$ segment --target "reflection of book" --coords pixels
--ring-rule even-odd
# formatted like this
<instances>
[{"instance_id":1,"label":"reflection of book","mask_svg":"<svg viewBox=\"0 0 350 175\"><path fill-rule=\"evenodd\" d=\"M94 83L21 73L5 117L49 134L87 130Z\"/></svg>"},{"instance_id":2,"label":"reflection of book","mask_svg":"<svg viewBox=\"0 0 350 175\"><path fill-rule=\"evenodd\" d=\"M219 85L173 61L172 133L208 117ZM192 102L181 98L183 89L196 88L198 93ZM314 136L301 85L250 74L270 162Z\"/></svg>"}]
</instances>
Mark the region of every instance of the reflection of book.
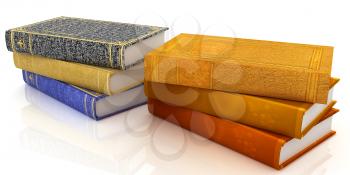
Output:
<instances>
[{"instance_id":1,"label":"reflection of book","mask_svg":"<svg viewBox=\"0 0 350 175\"><path fill-rule=\"evenodd\" d=\"M124 70L143 60L144 54L153 49L160 46L164 41L164 32L168 28L161 27L123 23L95 20L84 19L68 17L58 17L55 18L16 28L6 31L5 35L7 50L15 52L27 53L33 55L39 55L53 59L57 59L67 61L119 69Z\"/></svg>"},{"instance_id":2,"label":"reflection of book","mask_svg":"<svg viewBox=\"0 0 350 175\"><path fill-rule=\"evenodd\" d=\"M277 169L280 169L287 165L331 136L335 134L335 132L331 130L331 116L339 110L333 109L323 116L322 120L316 125L301 139L292 138L257 129L227 120L215 117L185 108L174 106L166 104L154 99L149 98L148 103L149 111L154 115L174 123L182 127L198 134L236 151Z\"/></svg>"},{"instance_id":3,"label":"reflection of book","mask_svg":"<svg viewBox=\"0 0 350 175\"><path fill-rule=\"evenodd\" d=\"M112 115L143 104L147 101L143 91L143 84L123 92L110 96L108 96L87 90L56 80L26 71L23 71L23 78L25 82L36 89L57 100L71 107L88 116L93 119L98 120Z\"/></svg>"},{"instance_id":4,"label":"reflection of book","mask_svg":"<svg viewBox=\"0 0 350 175\"><path fill-rule=\"evenodd\" d=\"M97 139L107 139L117 135L123 132L129 126L133 128L142 126L145 119L130 116L136 115L140 108L135 108L119 114L113 117L110 117L103 120L97 122L86 117L81 113L71 108L67 108L66 105L44 94L30 86L25 86L25 94L27 101L42 111L54 120L58 122L64 123L70 127L75 128L77 132L81 132L90 137Z\"/></svg>"},{"instance_id":5,"label":"reflection of book","mask_svg":"<svg viewBox=\"0 0 350 175\"><path fill-rule=\"evenodd\" d=\"M146 155L144 146L147 141L148 137L134 137L125 129L116 134L104 139L98 139L91 137L88 132L84 132L67 124L65 121L58 121L43 113L35 107L28 106L23 109L22 121L29 127L21 132L21 140L23 145L31 150L51 155L52 156L80 163L92 167L98 168L112 172L117 172L123 174L133 173L134 172L144 165ZM112 121L113 124L117 125L122 121ZM97 121L90 120L90 122L95 122ZM35 115L31 115L34 111Z\"/></svg>"},{"instance_id":6,"label":"reflection of book","mask_svg":"<svg viewBox=\"0 0 350 175\"><path fill-rule=\"evenodd\" d=\"M89 119L90 124L84 123L80 123L84 126L74 126L69 123L63 118L57 121L57 116L47 113L33 105L29 105L22 109L22 117L23 123L27 126L20 135L22 145L30 151L44 154L53 157L99 169L120 174L136 174L139 172L152 172L150 174L176 174L185 174L199 172L203 171L203 167L210 166L210 168L202 174L210 174L230 172L234 172L239 169L240 174L273 174L277 171L228 149L195 134L187 131L161 119L153 118L147 112L147 106L140 107L130 110L141 109L131 116L139 118L146 117L153 121L148 130L142 135L134 135L125 129L120 129L118 134L111 135L102 139L91 138L89 134L94 132L88 130L93 128L85 128L87 132L82 132L81 128L85 126L93 126L93 123L104 123L99 125L99 129L112 126L118 127L124 125L123 120L111 120L107 126L105 121L115 118L122 118L127 117L121 114L115 117L110 118L97 122ZM291 166L288 166L288 172L296 172L293 174L311 174L318 165L322 164L330 157L327 145L323 145L313 150L311 156L304 156ZM117 147L113 150L109 149L105 151L106 154L100 154L95 150L102 147L95 147L83 144L79 144L80 139L75 140L74 137L65 138L71 131L74 136L81 137L91 140L83 143L98 143L104 145L111 143L117 143L117 140L128 142L130 137L131 144L121 143L123 146ZM177 158L170 161L155 153L154 148L165 155L177 153L176 152L182 144L184 151L179 154ZM144 124L133 130L138 131L148 124L149 120ZM63 108L62 104L57 106L59 110ZM140 139L140 142L134 142L134 139ZM79 113L72 110L70 111L79 115ZM61 130L69 128L68 132ZM77 118L84 119L84 117L78 117ZM110 156L106 156L109 151ZM75 124L79 124L78 120ZM45 127L42 125L49 125Z\"/></svg>"},{"instance_id":7,"label":"reflection of book","mask_svg":"<svg viewBox=\"0 0 350 175\"><path fill-rule=\"evenodd\" d=\"M330 83L331 89L328 96L327 104L310 103L255 96L233 93L206 89L159 83L145 81L145 93L147 97L157 99L168 104L170 104L191 109L244 124L292 137L300 138L308 132L320 119L335 103L332 99L333 86L338 82L338 79L331 79Z\"/></svg>"},{"instance_id":8,"label":"reflection of book","mask_svg":"<svg viewBox=\"0 0 350 175\"><path fill-rule=\"evenodd\" d=\"M329 89L330 89L329 82L331 71L333 47L279 42L246 39L187 34L180 34L160 47L148 53L145 57L145 80L162 83L182 85L186 86L240 93L245 94L316 103L326 103Z\"/></svg>"}]
</instances>

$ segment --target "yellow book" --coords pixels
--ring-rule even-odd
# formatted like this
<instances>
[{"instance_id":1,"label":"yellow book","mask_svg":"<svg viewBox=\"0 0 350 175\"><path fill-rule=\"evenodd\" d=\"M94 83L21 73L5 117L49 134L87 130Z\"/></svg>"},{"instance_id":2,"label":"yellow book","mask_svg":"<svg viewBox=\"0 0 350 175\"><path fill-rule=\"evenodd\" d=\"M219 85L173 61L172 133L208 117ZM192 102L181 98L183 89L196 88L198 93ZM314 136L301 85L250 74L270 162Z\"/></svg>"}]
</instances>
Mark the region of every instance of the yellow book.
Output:
<instances>
[{"instance_id":1,"label":"yellow book","mask_svg":"<svg viewBox=\"0 0 350 175\"><path fill-rule=\"evenodd\" d=\"M246 39L186 34L180 34L166 43L162 46L152 51L145 56L145 80L161 83L173 84L231 92L284 99L317 103L326 103L328 92L330 88L328 83L331 76L331 67L332 63L333 47L279 42Z\"/></svg>"},{"instance_id":2,"label":"yellow book","mask_svg":"<svg viewBox=\"0 0 350 175\"><path fill-rule=\"evenodd\" d=\"M198 88L193 88L184 86L158 83L145 81L145 93L147 97L159 100L166 103L187 108L237 122L284 135L296 138L301 138L317 123L323 115L331 109L335 102L331 100L332 89L326 104L317 104L285 100L263 97L232 93ZM338 79L333 79L330 83L332 88L338 81Z\"/></svg>"},{"instance_id":3,"label":"yellow book","mask_svg":"<svg viewBox=\"0 0 350 175\"><path fill-rule=\"evenodd\" d=\"M144 76L144 71L142 63L135 66L129 69L124 71L113 69L94 66L77 63L63 61L54 59L50 59L45 57L33 55L22 53L14 52L13 54L15 66L18 68L35 73L58 80L97 92L102 93L107 95L111 95L116 94L129 89L143 83Z\"/></svg>"}]
</instances>

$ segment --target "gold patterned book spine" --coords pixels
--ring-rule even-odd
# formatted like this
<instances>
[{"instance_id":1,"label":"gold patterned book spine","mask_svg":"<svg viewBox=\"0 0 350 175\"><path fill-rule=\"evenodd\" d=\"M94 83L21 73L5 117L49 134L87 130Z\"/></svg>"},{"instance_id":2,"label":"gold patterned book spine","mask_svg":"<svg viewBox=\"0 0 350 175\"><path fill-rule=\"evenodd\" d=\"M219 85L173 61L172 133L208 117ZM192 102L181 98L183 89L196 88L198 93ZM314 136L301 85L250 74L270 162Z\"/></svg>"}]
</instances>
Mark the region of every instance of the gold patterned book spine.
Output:
<instances>
[{"instance_id":1,"label":"gold patterned book spine","mask_svg":"<svg viewBox=\"0 0 350 175\"><path fill-rule=\"evenodd\" d=\"M145 80L149 81L187 86L231 92L253 95L316 103L326 103L328 94L333 51L334 47L297 44L243 39L184 34L181 34L159 48L149 53L145 57Z\"/></svg>"},{"instance_id":2,"label":"gold patterned book spine","mask_svg":"<svg viewBox=\"0 0 350 175\"><path fill-rule=\"evenodd\" d=\"M112 95L112 94L109 88L109 84L110 76L115 72L107 68L103 68L87 65L77 63L67 62L59 60L53 59L49 59L44 57L14 52L13 54L15 66L18 68L35 73L58 80L77 86L108 95Z\"/></svg>"}]
</instances>

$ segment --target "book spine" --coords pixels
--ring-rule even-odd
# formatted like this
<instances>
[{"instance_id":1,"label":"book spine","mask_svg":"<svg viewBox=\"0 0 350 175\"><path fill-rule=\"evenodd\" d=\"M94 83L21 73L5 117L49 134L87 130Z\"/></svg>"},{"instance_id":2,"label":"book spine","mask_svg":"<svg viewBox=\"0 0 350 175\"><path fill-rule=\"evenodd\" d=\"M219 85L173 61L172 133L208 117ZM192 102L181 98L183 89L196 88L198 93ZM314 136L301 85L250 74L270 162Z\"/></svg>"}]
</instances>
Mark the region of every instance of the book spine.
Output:
<instances>
[{"instance_id":1,"label":"book spine","mask_svg":"<svg viewBox=\"0 0 350 175\"><path fill-rule=\"evenodd\" d=\"M111 95L112 93L109 88L109 82L110 76L114 72L108 69L75 63L52 59L48 59L44 57L34 55L19 53L14 52L14 62L16 67L21 69L35 73L61 81L97 92L106 94Z\"/></svg>"},{"instance_id":2,"label":"book spine","mask_svg":"<svg viewBox=\"0 0 350 175\"><path fill-rule=\"evenodd\" d=\"M168 105L157 100L148 98L148 106L149 112L158 117L166 120L213 141L238 152L254 159L277 169L279 168L279 154L281 147L284 143L284 140L274 137L267 133L254 128L226 120L221 119L209 115L184 108Z\"/></svg>"},{"instance_id":3,"label":"book spine","mask_svg":"<svg viewBox=\"0 0 350 175\"><path fill-rule=\"evenodd\" d=\"M14 52L27 53L29 54L42 56L60 60L85 64L122 70L126 70L126 67L123 60L124 46L113 43L103 42L91 40L79 39L64 37L53 35L46 35L38 33L32 33L20 28L5 31L6 46L8 50Z\"/></svg>"},{"instance_id":4,"label":"book spine","mask_svg":"<svg viewBox=\"0 0 350 175\"><path fill-rule=\"evenodd\" d=\"M251 63L247 63L232 61L215 61L207 59L194 59L180 58L162 55L162 53L153 52L145 55L145 80L155 82L180 85L194 87L239 93L260 96L270 97L282 99L326 104L328 95L330 75L326 73L322 73L314 71L298 69L297 68L274 65L263 65Z\"/></svg>"},{"instance_id":5,"label":"book spine","mask_svg":"<svg viewBox=\"0 0 350 175\"><path fill-rule=\"evenodd\" d=\"M168 104L174 105L191 109L211 115L226 119L247 125L285 135L292 137L296 137L301 138L301 129L302 118L305 111L304 108L287 105L274 101L270 101L261 97L250 96L246 95L209 90L198 88L190 88L183 86L163 84L145 81L145 94L147 97L159 100ZM183 92L180 94L176 92Z\"/></svg>"},{"instance_id":6,"label":"book spine","mask_svg":"<svg viewBox=\"0 0 350 175\"><path fill-rule=\"evenodd\" d=\"M23 70L22 72L24 81L29 85L55 99L71 107L93 119L98 120L96 113L96 102L99 98L91 95L68 84L49 78L33 73Z\"/></svg>"}]
</instances>

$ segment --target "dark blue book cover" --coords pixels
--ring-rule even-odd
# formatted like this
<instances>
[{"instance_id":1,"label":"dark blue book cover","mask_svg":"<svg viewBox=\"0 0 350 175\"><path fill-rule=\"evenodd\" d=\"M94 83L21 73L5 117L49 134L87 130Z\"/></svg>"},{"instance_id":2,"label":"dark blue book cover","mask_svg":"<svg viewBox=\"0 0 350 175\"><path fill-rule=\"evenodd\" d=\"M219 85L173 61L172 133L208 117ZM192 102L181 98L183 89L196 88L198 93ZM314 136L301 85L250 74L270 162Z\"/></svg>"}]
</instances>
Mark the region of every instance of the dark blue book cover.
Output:
<instances>
[{"instance_id":1,"label":"dark blue book cover","mask_svg":"<svg viewBox=\"0 0 350 175\"><path fill-rule=\"evenodd\" d=\"M78 87L53 79L30 72L23 70L23 78L26 83L32 87L57 100L73 108L95 120L99 120L104 118L124 111L132 108L146 103L147 99L144 94L143 89L143 85L141 85L115 95L109 96Z\"/></svg>"}]
</instances>

